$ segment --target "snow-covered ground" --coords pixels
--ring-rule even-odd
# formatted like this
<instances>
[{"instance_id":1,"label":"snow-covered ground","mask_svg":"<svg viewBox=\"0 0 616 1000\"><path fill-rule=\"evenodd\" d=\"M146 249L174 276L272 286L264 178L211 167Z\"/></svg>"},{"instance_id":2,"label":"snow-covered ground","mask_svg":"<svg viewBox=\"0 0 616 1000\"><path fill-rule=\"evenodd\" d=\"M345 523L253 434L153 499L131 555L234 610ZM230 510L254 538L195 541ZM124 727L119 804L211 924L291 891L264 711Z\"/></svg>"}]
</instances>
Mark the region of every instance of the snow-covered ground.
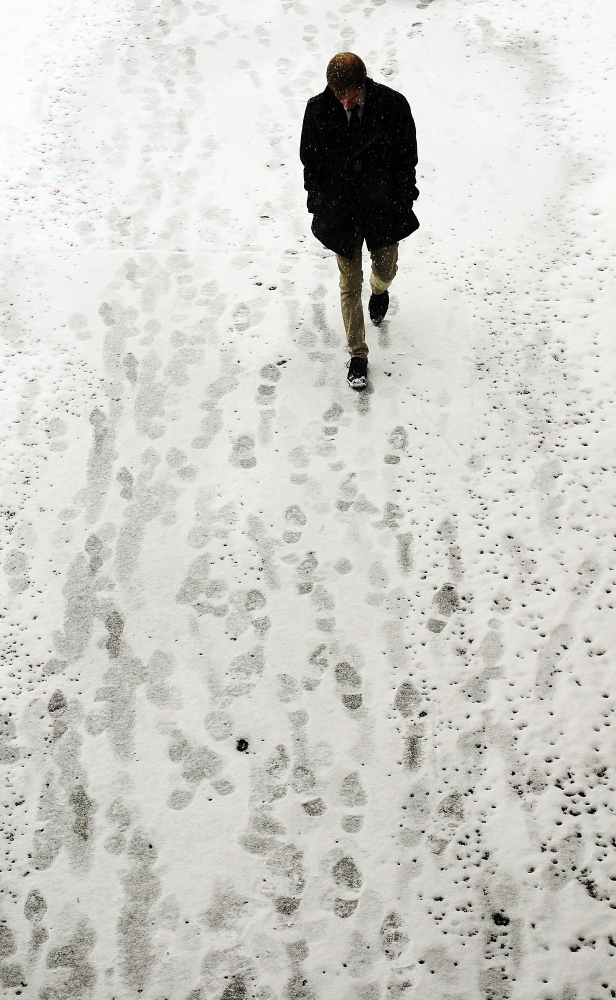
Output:
<instances>
[{"instance_id":1,"label":"snow-covered ground","mask_svg":"<svg viewBox=\"0 0 616 1000\"><path fill-rule=\"evenodd\" d=\"M614 260L616 248L614 94L616 11L613 0L349 0L195 0L4 0L2 39L2 360L2 831L0 947L1 996L130 1000L597 1000L616 995L615 450ZM348 390L335 258L311 237L297 148L305 101L324 87L326 62L340 49L360 53L372 77L407 95L419 130L419 232L402 244L390 315L379 330L369 327L372 388L362 395Z\"/></svg>"}]
</instances>

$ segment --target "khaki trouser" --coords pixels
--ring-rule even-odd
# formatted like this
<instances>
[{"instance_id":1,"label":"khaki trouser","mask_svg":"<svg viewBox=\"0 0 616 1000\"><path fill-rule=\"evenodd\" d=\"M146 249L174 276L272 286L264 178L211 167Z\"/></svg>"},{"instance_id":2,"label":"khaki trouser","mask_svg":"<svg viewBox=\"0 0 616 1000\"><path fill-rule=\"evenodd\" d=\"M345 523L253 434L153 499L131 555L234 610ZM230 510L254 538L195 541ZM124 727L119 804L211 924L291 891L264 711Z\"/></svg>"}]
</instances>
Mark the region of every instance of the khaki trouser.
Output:
<instances>
[{"instance_id":1,"label":"khaki trouser","mask_svg":"<svg viewBox=\"0 0 616 1000\"><path fill-rule=\"evenodd\" d=\"M342 314L346 332L349 354L353 356L368 357L368 348L365 338L364 319L361 296L363 280L362 259L361 244L352 258L336 256L340 273L340 285ZM372 267L370 285L373 293L380 294L388 289L397 272L398 243L371 252Z\"/></svg>"}]
</instances>

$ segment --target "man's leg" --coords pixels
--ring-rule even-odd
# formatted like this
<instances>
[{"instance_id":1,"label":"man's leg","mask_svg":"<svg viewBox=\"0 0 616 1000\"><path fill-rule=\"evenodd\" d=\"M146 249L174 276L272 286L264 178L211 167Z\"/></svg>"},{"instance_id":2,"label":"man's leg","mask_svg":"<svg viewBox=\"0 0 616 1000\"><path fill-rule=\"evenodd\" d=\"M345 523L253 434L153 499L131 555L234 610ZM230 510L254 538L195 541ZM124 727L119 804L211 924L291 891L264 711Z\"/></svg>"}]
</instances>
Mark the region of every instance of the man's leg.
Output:
<instances>
[{"instance_id":1,"label":"man's leg","mask_svg":"<svg viewBox=\"0 0 616 1000\"><path fill-rule=\"evenodd\" d=\"M370 278L370 285L373 294L378 296L387 290L392 282L397 272L398 250L399 244L397 243L384 248L371 252L372 266L372 272Z\"/></svg>"},{"instance_id":2,"label":"man's leg","mask_svg":"<svg viewBox=\"0 0 616 1000\"><path fill-rule=\"evenodd\" d=\"M337 256L337 260L340 274L341 309L347 337L348 351L351 356L368 358L368 347L365 340L365 333L364 318L361 297L363 278L361 244L352 258Z\"/></svg>"},{"instance_id":3,"label":"man's leg","mask_svg":"<svg viewBox=\"0 0 616 1000\"><path fill-rule=\"evenodd\" d=\"M398 244L393 244L387 247L371 252L372 268L370 283L372 292L369 302L369 314L373 323L378 326L384 318L388 310L389 304L389 295L387 290L397 271Z\"/></svg>"}]
</instances>

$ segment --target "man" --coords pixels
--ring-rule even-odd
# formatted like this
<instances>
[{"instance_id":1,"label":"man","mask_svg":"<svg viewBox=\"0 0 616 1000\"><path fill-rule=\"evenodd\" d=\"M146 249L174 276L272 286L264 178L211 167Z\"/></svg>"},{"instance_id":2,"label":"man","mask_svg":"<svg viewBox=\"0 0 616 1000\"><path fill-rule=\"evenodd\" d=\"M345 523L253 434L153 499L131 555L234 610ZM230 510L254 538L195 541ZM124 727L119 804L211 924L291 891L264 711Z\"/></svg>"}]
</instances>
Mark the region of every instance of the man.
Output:
<instances>
[{"instance_id":1,"label":"man","mask_svg":"<svg viewBox=\"0 0 616 1000\"><path fill-rule=\"evenodd\" d=\"M388 289L397 271L398 243L418 228L419 223L413 211L413 204L419 193L415 185L417 158L415 126L409 104L403 95L368 78L364 62L354 53L344 52L334 56L327 66L327 89L308 101L304 117L300 148L308 210L313 215L312 232L325 247L336 253L340 275L341 305L350 357L347 380L352 388L360 390L366 387L368 360L361 295L363 279L361 248L365 240L372 262L369 314L373 324L378 325L386 314L389 302Z\"/></svg>"}]
</instances>

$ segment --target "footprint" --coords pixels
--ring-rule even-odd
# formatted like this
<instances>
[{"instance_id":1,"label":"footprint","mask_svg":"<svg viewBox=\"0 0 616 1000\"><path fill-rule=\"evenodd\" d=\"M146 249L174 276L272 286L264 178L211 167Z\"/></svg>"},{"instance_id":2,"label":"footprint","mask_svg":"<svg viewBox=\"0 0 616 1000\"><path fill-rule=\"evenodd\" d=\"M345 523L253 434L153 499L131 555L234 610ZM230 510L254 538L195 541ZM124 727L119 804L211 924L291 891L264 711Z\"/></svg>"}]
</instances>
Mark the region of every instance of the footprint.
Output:
<instances>
[{"instance_id":1,"label":"footprint","mask_svg":"<svg viewBox=\"0 0 616 1000\"><path fill-rule=\"evenodd\" d=\"M349 974L355 979L359 979L369 972L374 963L375 956L371 947L371 942L358 931L353 931L350 936L349 941L349 949L347 959L347 963ZM381 995L379 989L378 996Z\"/></svg>"},{"instance_id":2,"label":"footprint","mask_svg":"<svg viewBox=\"0 0 616 1000\"><path fill-rule=\"evenodd\" d=\"M116 476L117 481L123 486L120 492L120 496L124 499L129 500L133 500L133 490L134 478L130 471L123 466L118 472Z\"/></svg>"},{"instance_id":3,"label":"footprint","mask_svg":"<svg viewBox=\"0 0 616 1000\"><path fill-rule=\"evenodd\" d=\"M336 422L344 413L343 408L335 401L323 415L323 419L325 422L330 424Z\"/></svg>"},{"instance_id":4,"label":"footprint","mask_svg":"<svg viewBox=\"0 0 616 1000\"><path fill-rule=\"evenodd\" d=\"M167 801L167 806L174 811L180 811L188 807L194 798L195 794L194 789L175 789L169 794Z\"/></svg>"},{"instance_id":5,"label":"footprint","mask_svg":"<svg viewBox=\"0 0 616 1000\"><path fill-rule=\"evenodd\" d=\"M313 791L316 785L316 779L313 771L309 768L303 765L298 765L293 768L291 779L291 786L295 794L304 795Z\"/></svg>"},{"instance_id":6,"label":"footprint","mask_svg":"<svg viewBox=\"0 0 616 1000\"><path fill-rule=\"evenodd\" d=\"M301 939L287 944L286 951L291 967L291 974L285 986L285 995L288 1000L312 1000L316 995L301 964L310 956L310 949L305 939ZM273 1000L271 994L263 1000Z\"/></svg>"},{"instance_id":7,"label":"footprint","mask_svg":"<svg viewBox=\"0 0 616 1000\"><path fill-rule=\"evenodd\" d=\"M269 47L271 43L270 34L267 28L263 25L257 25L254 30L257 36L260 43L268 47Z\"/></svg>"},{"instance_id":8,"label":"footprint","mask_svg":"<svg viewBox=\"0 0 616 1000\"><path fill-rule=\"evenodd\" d=\"M8 578L10 589L20 594L32 584L29 578L29 561L27 555L18 549L13 549L8 552L3 563L3 569Z\"/></svg>"},{"instance_id":9,"label":"footprint","mask_svg":"<svg viewBox=\"0 0 616 1000\"><path fill-rule=\"evenodd\" d=\"M436 855L441 855L451 841L458 826L463 822L465 815L463 799L462 795L456 791L448 795L442 800L435 813L433 823L433 828L426 838L426 845L429 851ZM408 844L413 840L413 847L417 843L421 835L419 831L407 831L406 835ZM423 829L425 833L426 821L425 814L421 820ZM416 836L411 838L412 832Z\"/></svg>"},{"instance_id":10,"label":"footprint","mask_svg":"<svg viewBox=\"0 0 616 1000\"><path fill-rule=\"evenodd\" d=\"M349 559L344 557L334 562L334 570L341 575L346 575L352 571L353 565Z\"/></svg>"},{"instance_id":11,"label":"footprint","mask_svg":"<svg viewBox=\"0 0 616 1000\"><path fill-rule=\"evenodd\" d=\"M233 730L233 719L227 712L217 709L209 712L205 718L205 727L206 731L211 738L217 741L222 741L229 738L232 734Z\"/></svg>"},{"instance_id":12,"label":"footprint","mask_svg":"<svg viewBox=\"0 0 616 1000\"><path fill-rule=\"evenodd\" d=\"M449 517L444 519L437 529L437 535L448 543L448 554L449 571L454 579L460 579L462 575L462 568L460 548L457 543L457 528L453 518Z\"/></svg>"},{"instance_id":13,"label":"footprint","mask_svg":"<svg viewBox=\"0 0 616 1000\"><path fill-rule=\"evenodd\" d=\"M251 311L249 306L245 303L239 303L234 307L232 314L233 323L236 331L241 332L248 330L251 324Z\"/></svg>"},{"instance_id":14,"label":"footprint","mask_svg":"<svg viewBox=\"0 0 616 1000\"><path fill-rule=\"evenodd\" d=\"M320 797L314 799L308 800L302 803L302 807L308 815L312 817L321 815L327 811L327 806L324 800Z\"/></svg>"},{"instance_id":15,"label":"footprint","mask_svg":"<svg viewBox=\"0 0 616 1000\"><path fill-rule=\"evenodd\" d=\"M267 603L265 595L259 590L254 589L248 591L247 595L240 594L239 597L243 604L246 611L250 615L254 611L260 611ZM271 629L272 625L271 620L266 614L261 617L253 617L250 620L252 626L258 635L263 635Z\"/></svg>"},{"instance_id":16,"label":"footprint","mask_svg":"<svg viewBox=\"0 0 616 1000\"><path fill-rule=\"evenodd\" d=\"M45 432L50 440L50 449L54 451L65 451L68 447L67 441L61 440L68 434L68 427L65 421L59 417L53 417L48 422L45 428Z\"/></svg>"},{"instance_id":17,"label":"footprint","mask_svg":"<svg viewBox=\"0 0 616 1000\"><path fill-rule=\"evenodd\" d=\"M259 590L253 588L246 593L244 601L245 605L248 612L261 609L266 605L266 596Z\"/></svg>"},{"instance_id":18,"label":"footprint","mask_svg":"<svg viewBox=\"0 0 616 1000\"><path fill-rule=\"evenodd\" d=\"M276 678L277 686L277 698L283 703L288 703L294 700L299 696L300 690L299 685L295 678L286 673L279 673Z\"/></svg>"},{"instance_id":19,"label":"footprint","mask_svg":"<svg viewBox=\"0 0 616 1000\"><path fill-rule=\"evenodd\" d=\"M403 682L397 690L394 702L394 708L405 718L412 716L421 703L421 695L411 682Z\"/></svg>"},{"instance_id":20,"label":"footprint","mask_svg":"<svg viewBox=\"0 0 616 1000\"><path fill-rule=\"evenodd\" d=\"M282 743L274 748L263 767L256 769L253 784L254 800L265 804L273 803L287 796L287 773L290 766L290 756L288 750Z\"/></svg>"},{"instance_id":21,"label":"footprint","mask_svg":"<svg viewBox=\"0 0 616 1000\"><path fill-rule=\"evenodd\" d=\"M273 364L267 364L261 368L260 375L263 380L268 382L277 383L281 377L281 369L279 365Z\"/></svg>"},{"instance_id":22,"label":"footprint","mask_svg":"<svg viewBox=\"0 0 616 1000\"><path fill-rule=\"evenodd\" d=\"M581 565L577 571L579 579L573 586L573 593L577 596L582 597L588 592L599 577L600 573L600 566L594 558L588 557Z\"/></svg>"},{"instance_id":23,"label":"footprint","mask_svg":"<svg viewBox=\"0 0 616 1000\"><path fill-rule=\"evenodd\" d=\"M335 505L338 510L345 511L349 509L355 501L358 490L357 486L355 482L356 477L356 473L349 473L343 480L339 487L341 498L335 501Z\"/></svg>"},{"instance_id":24,"label":"footprint","mask_svg":"<svg viewBox=\"0 0 616 1000\"><path fill-rule=\"evenodd\" d=\"M446 626L446 622L438 619L430 618L427 623L427 627L431 632L439 634Z\"/></svg>"},{"instance_id":25,"label":"footprint","mask_svg":"<svg viewBox=\"0 0 616 1000\"><path fill-rule=\"evenodd\" d=\"M276 365L268 364L263 367L260 373L263 383L258 386L257 391L256 402L260 405L267 405L273 402L275 398L276 388L276 383L281 376L280 370Z\"/></svg>"},{"instance_id":26,"label":"footprint","mask_svg":"<svg viewBox=\"0 0 616 1000\"><path fill-rule=\"evenodd\" d=\"M351 772L344 777L341 784L340 795L343 804L349 809L358 809L364 807L367 803L367 796L359 777L358 772ZM358 833L363 826L364 818L363 813L349 813L342 816L341 823L342 829L348 833Z\"/></svg>"},{"instance_id":27,"label":"footprint","mask_svg":"<svg viewBox=\"0 0 616 1000\"><path fill-rule=\"evenodd\" d=\"M309 593L313 590L314 584L313 579L315 571L318 565L318 561L314 552L309 551L303 561L296 567L297 587L299 594L305 594Z\"/></svg>"},{"instance_id":28,"label":"footprint","mask_svg":"<svg viewBox=\"0 0 616 1000\"><path fill-rule=\"evenodd\" d=\"M340 796L344 804L348 807L364 807L367 803L367 795L360 780L358 772L354 771L347 774L343 779L341 785Z\"/></svg>"},{"instance_id":29,"label":"footprint","mask_svg":"<svg viewBox=\"0 0 616 1000\"><path fill-rule=\"evenodd\" d=\"M338 861L334 866L332 870L332 876L337 886L347 888L356 891L360 889L362 884L362 876L355 862L351 857L345 856Z\"/></svg>"},{"instance_id":30,"label":"footprint","mask_svg":"<svg viewBox=\"0 0 616 1000\"><path fill-rule=\"evenodd\" d=\"M229 681L220 694L220 708L225 709L235 699L251 693L263 673L265 665L265 659L262 645L255 648L232 659L228 666L226 673Z\"/></svg>"},{"instance_id":31,"label":"footprint","mask_svg":"<svg viewBox=\"0 0 616 1000\"><path fill-rule=\"evenodd\" d=\"M343 706L351 711L355 711L361 707L363 702L363 696L359 690L361 687L361 677L352 665L347 662L341 662L336 665L334 669L336 681L342 691L341 698Z\"/></svg>"},{"instance_id":32,"label":"footprint","mask_svg":"<svg viewBox=\"0 0 616 1000\"><path fill-rule=\"evenodd\" d=\"M24 914L26 918L32 925L32 931L30 943L31 956L35 956L38 951L49 938L49 934L46 928L41 924L48 908L46 900L38 890L35 889L29 892L24 905ZM3 941L3 958L7 958L11 952L8 946L8 941ZM20 974L19 981L24 978ZM9 985L5 982L5 986Z\"/></svg>"},{"instance_id":33,"label":"footprint","mask_svg":"<svg viewBox=\"0 0 616 1000\"><path fill-rule=\"evenodd\" d=\"M407 431L403 426L399 425L392 430L388 437L388 443L395 453L395 451L403 452L407 450L409 443L409 439ZM385 454L384 460L386 464L398 464L400 461L400 456L395 454Z\"/></svg>"},{"instance_id":34,"label":"footprint","mask_svg":"<svg viewBox=\"0 0 616 1000\"><path fill-rule=\"evenodd\" d=\"M419 768L421 764L423 753L422 737L423 729L416 731L409 731L404 739L403 765L408 771L413 771Z\"/></svg>"},{"instance_id":35,"label":"footprint","mask_svg":"<svg viewBox=\"0 0 616 1000\"><path fill-rule=\"evenodd\" d=\"M316 330L320 333L323 346L327 348L332 348L338 346L340 342L340 337L338 333L330 327L327 320L325 307L322 302L315 302L312 307L313 319L313 323ZM321 298L327 293L323 286L319 286L313 291L312 296L316 298Z\"/></svg>"},{"instance_id":36,"label":"footprint","mask_svg":"<svg viewBox=\"0 0 616 1000\"><path fill-rule=\"evenodd\" d=\"M349 900L340 898L336 898L334 902L334 913L341 918L346 918L351 916L355 911L358 904L358 900L354 899Z\"/></svg>"},{"instance_id":37,"label":"footprint","mask_svg":"<svg viewBox=\"0 0 616 1000\"><path fill-rule=\"evenodd\" d=\"M255 445L255 440L250 434L243 434L234 439L232 453L230 457L230 461L233 466L237 468L253 468L258 463L253 453Z\"/></svg>"},{"instance_id":38,"label":"footprint","mask_svg":"<svg viewBox=\"0 0 616 1000\"><path fill-rule=\"evenodd\" d=\"M120 654L122 641L122 634L124 630L125 621L117 610L113 610L105 619L105 624L108 634L107 638L104 642L110 658L118 658Z\"/></svg>"},{"instance_id":39,"label":"footprint","mask_svg":"<svg viewBox=\"0 0 616 1000\"><path fill-rule=\"evenodd\" d=\"M460 599L453 585L447 583L442 586L435 596L433 602L437 607L439 611L443 616L448 617L456 611L460 604Z\"/></svg>"},{"instance_id":40,"label":"footprint","mask_svg":"<svg viewBox=\"0 0 616 1000\"><path fill-rule=\"evenodd\" d=\"M385 51L385 60L381 67L380 73L387 79L391 79L397 75L398 71L398 64L396 60L397 49L395 44L396 30L394 29L387 33L387 45Z\"/></svg>"},{"instance_id":41,"label":"footprint","mask_svg":"<svg viewBox=\"0 0 616 1000\"><path fill-rule=\"evenodd\" d=\"M167 452L165 456L165 460L170 467L174 469L178 469L187 462L187 455L177 447L172 447Z\"/></svg>"},{"instance_id":42,"label":"footprint","mask_svg":"<svg viewBox=\"0 0 616 1000\"><path fill-rule=\"evenodd\" d=\"M449 617L456 611L460 604L460 599L453 584L448 583L443 585L433 598L433 603L436 604L438 610L444 617ZM427 622L427 627L431 632L439 634L445 628L447 623L441 619L431 618Z\"/></svg>"},{"instance_id":43,"label":"footprint","mask_svg":"<svg viewBox=\"0 0 616 1000\"><path fill-rule=\"evenodd\" d=\"M404 928L402 919L397 912L391 911L384 919L380 929L380 939L381 947L387 959L392 962L398 960L409 942L409 938Z\"/></svg>"},{"instance_id":44,"label":"footprint","mask_svg":"<svg viewBox=\"0 0 616 1000\"><path fill-rule=\"evenodd\" d=\"M464 807L462 795L456 791L448 795L440 804L436 813L442 814L446 819L451 821L456 824L461 823L464 818Z\"/></svg>"},{"instance_id":45,"label":"footprint","mask_svg":"<svg viewBox=\"0 0 616 1000\"><path fill-rule=\"evenodd\" d=\"M275 401L276 385L270 383L274 381L270 373L271 370L275 371L277 377L281 377L279 371L272 365L267 365L261 371L261 377L269 379L258 386L255 400L257 404L266 406Z\"/></svg>"},{"instance_id":46,"label":"footprint","mask_svg":"<svg viewBox=\"0 0 616 1000\"><path fill-rule=\"evenodd\" d=\"M370 586L375 588L373 592L368 594L365 602L373 606L378 606L382 604L386 596L385 591L389 582L389 575L387 569L382 561L377 561L371 565L368 575Z\"/></svg>"},{"instance_id":47,"label":"footprint","mask_svg":"<svg viewBox=\"0 0 616 1000\"><path fill-rule=\"evenodd\" d=\"M225 634L236 640L249 629L251 623L251 619L247 604L248 595L242 591L236 591L228 596L228 612L225 623Z\"/></svg>"},{"instance_id":48,"label":"footprint","mask_svg":"<svg viewBox=\"0 0 616 1000\"><path fill-rule=\"evenodd\" d=\"M375 527L383 528L389 528L395 531L400 527L400 523L404 516L404 511L398 504L388 501L385 505L383 517L381 521L373 523Z\"/></svg>"},{"instance_id":49,"label":"footprint","mask_svg":"<svg viewBox=\"0 0 616 1000\"><path fill-rule=\"evenodd\" d=\"M256 810L251 816L249 821L250 829L256 833L271 836L285 836L287 831L284 826L269 813L263 810Z\"/></svg>"},{"instance_id":50,"label":"footprint","mask_svg":"<svg viewBox=\"0 0 616 1000\"><path fill-rule=\"evenodd\" d=\"M263 445L267 446L272 442L273 436L273 422L277 412L271 408L265 408L260 414L260 422L258 434L259 442Z\"/></svg>"},{"instance_id":51,"label":"footprint","mask_svg":"<svg viewBox=\"0 0 616 1000\"><path fill-rule=\"evenodd\" d=\"M153 652L146 666L146 676L147 680L145 692L147 699L153 704L161 708L168 708L173 701L178 700L178 692L167 681L177 668L173 657L159 649Z\"/></svg>"},{"instance_id":52,"label":"footprint","mask_svg":"<svg viewBox=\"0 0 616 1000\"><path fill-rule=\"evenodd\" d=\"M304 27L302 38L306 44L309 51L318 51L318 47L314 42L315 37L318 33L318 28L311 24Z\"/></svg>"},{"instance_id":53,"label":"footprint","mask_svg":"<svg viewBox=\"0 0 616 1000\"><path fill-rule=\"evenodd\" d=\"M278 778L287 771L290 764L290 759L289 754L286 748L283 744L278 744L265 765L266 772L272 777Z\"/></svg>"},{"instance_id":54,"label":"footprint","mask_svg":"<svg viewBox=\"0 0 616 1000\"><path fill-rule=\"evenodd\" d=\"M290 916L294 914L300 905L301 899L295 897L283 896L279 896L274 901L276 911L282 916Z\"/></svg>"},{"instance_id":55,"label":"footprint","mask_svg":"<svg viewBox=\"0 0 616 1000\"><path fill-rule=\"evenodd\" d=\"M196 449L204 449L209 446L222 427L223 421L222 411L218 409L213 409L202 419L200 427L201 433L194 438L192 442L192 447Z\"/></svg>"},{"instance_id":56,"label":"footprint","mask_svg":"<svg viewBox=\"0 0 616 1000\"><path fill-rule=\"evenodd\" d=\"M225 779L220 780L219 775L223 765L223 758L214 751L186 736L179 730L173 730L168 748L168 755L171 761L181 763L181 775L188 788L177 789L170 794L166 805L175 810L185 809L194 797L197 788L205 779L212 779L212 786L221 794L227 794L235 789L233 784Z\"/></svg>"},{"instance_id":57,"label":"footprint","mask_svg":"<svg viewBox=\"0 0 616 1000\"><path fill-rule=\"evenodd\" d=\"M318 584L312 588L311 599L315 606L318 612L332 612L335 606L335 602L333 597L322 584ZM317 618L315 623L318 630L325 633L331 633L335 631L336 625L336 620L332 617L326 618Z\"/></svg>"},{"instance_id":58,"label":"footprint","mask_svg":"<svg viewBox=\"0 0 616 1000\"><path fill-rule=\"evenodd\" d=\"M530 554L524 543L519 541L512 535L507 535L504 544L517 566L522 579L527 580L537 569L537 562Z\"/></svg>"},{"instance_id":59,"label":"footprint","mask_svg":"<svg viewBox=\"0 0 616 1000\"><path fill-rule=\"evenodd\" d=\"M396 535L397 553L397 562L403 574L408 575L411 571L413 567L412 545L413 541L413 536L411 532L405 532Z\"/></svg>"},{"instance_id":60,"label":"footprint","mask_svg":"<svg viewBox=\"0 0 616 1000\"><path fill-rule=\"evenodd\" d=\"M337 889L347 892L359 893L363 882L361 873L352 857L347 855L342 857L333 864L331 875ZM334 897L333 911L340 918L349 918L355 911L359 902L358 898L349 898L345 895Z\"/></svg>"},{"instance_id":61,"label":"footprint","mask_svg":"<svg viewBox=\"0 0 616 1000\"><path fill-rule=\"evenodd\" d=\"M217 617L225 617L228 612L228 605L224 603L213 603L223 601L227 590L227 584L221 580L209 580L211 557L205 553L192 562L185 578L175 598L176 603L190 605L199 615L212 614Z\"/></svg>"},{"instance_id":62,"label":"footprint","mask_svg":"<svg viewBox=\"0 0 616 1000\"><path fill-rule=\"evenodd\" d=\"M226 375L222 375L207 387L206 393L204 401L200 404L200 408L209 411L213 410L216 404L226 395L234 390L239 384L239 380L231 373Z\"/></svg>"},{"instance_id":63,"label":"footprint","mask_svg":"<svg viewBox=\"0 0 616 1000\"><path fill-rule=\"evenodd\" d=\"M322 676L327 670L329 666L329 650L326 644L320 644L309 657L309 662L314 668L318 676L314 677L306 676L302 678L302 687L306 690L314 690L320 685Z\"/></svg>"},{"instance_id":64,"label":"footprint","mask_svg":"<svg viewBox=\"0 0 616 1000\"><path fill-rule=\"evenodd\" d=\"M253 83L256 88L262 88L262 82L257 72L253 69L249 68L251 66L246 60L240 59L236 62L238 68L246 70ZM223 33L223 37L227 37L228 32Z\"/></svg>"},{"instance_id":65,"label":"footprint","mask_svg":"<svg viewBox=\"0 0 616 1000\"><path fill-rule=\"evenodd\" d=\"M302 894L305 887L304 853L292 843L275 844L268 854L266 865L271 872L280 891L280 895L296 898Z\"/></svg>"},{"instance_id":66,"label":"footprint","mask_svg":"<svg viewBox=\"0 0 616 1000\"><path fill-rule=\"evenodd\" d=\"M116 828L116 832L112 834L105 840L104 847L107 852L114 855L117 855L123 852L126 846L127 840L125 836L131 824L132 820L130 811L124 803L120 799L116 799L111 805L107 812L108 819L113 823Z\"/></svg>"},{"instance_id":67,"label":"footprint","mask_svg":"<svg viewBox=\"0 0 616 1000\"><path fill-rule=\"evenodd\" d=\"M289 462L297 469L309 467L310 461L304 446L296 446L289 454ZM305 475L302 481L305 481Z\"/></svg>"},{"instance_id":68,"label":"footprint","mask_svg":"<svg viewBox=\"0 0 616 1000\"><path fill-rule=\"evenodd\" d=\"M287 523L294 526L294 529L286 529L283 533L283 539L286 543L293 544L300 540L302 532L296 528L301 528L305 525L307 520L306 516L299 505L290 505L285 512L285 519Z\"/></svg>"}]
</instances>

